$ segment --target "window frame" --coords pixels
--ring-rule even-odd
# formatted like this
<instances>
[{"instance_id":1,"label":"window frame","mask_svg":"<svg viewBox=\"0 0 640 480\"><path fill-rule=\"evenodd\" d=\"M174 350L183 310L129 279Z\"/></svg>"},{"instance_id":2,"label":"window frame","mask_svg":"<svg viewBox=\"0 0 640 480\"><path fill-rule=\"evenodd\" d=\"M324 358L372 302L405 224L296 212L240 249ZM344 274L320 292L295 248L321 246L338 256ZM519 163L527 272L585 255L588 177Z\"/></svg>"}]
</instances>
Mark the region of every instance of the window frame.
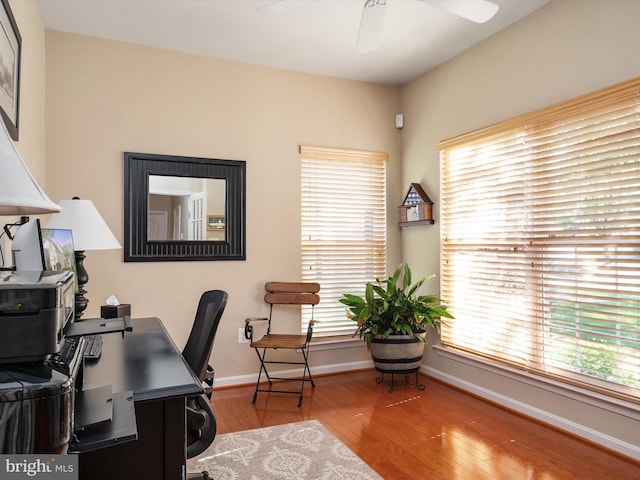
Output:
<instances>
[{"instance_id":1,"label":"window frame","mask_svg":"<svg viewBox=\"0 0 640 480\"><path fill-rule=\"evenodd\" d=\"M388 157L387 153L301 145L299 149L301 166L301 280L307 282L316 282L321 285L320 303L312 309L303 307L302 312L301 331L305 332L312 314L315 321L314 336L316 342L341 340L352 336L356 328L354 322L347 317L345 307L337 301L345 293L364 293L365 284L386 276L387 245L387 203L386 172ZM358 236L364 232L368 232L366 236Z\"/></svg>"},{"instance_id":2,"label":"window frame","mask_svg":"<svg viewBox=\"0 0 640 480\"><path fill-rule=\"evenodd\" d=\"M441 296L451 304L452 313L456 316L456 283L454 267L449 262L456 261L452 257L454 238L458 234L451 230L450 215L458 215L452 205L461 194L452 191L455 187L446 161L453 161L450 157L458 150L471 157L473 149L490 151L494 154L510 142L512 146L520 142L526 145L526 150L535 149L537 135L551 135L545 131L552 124L570 131L566 126L571 119L600 115L607 116L609 111L621 108L621 104L630 105L630 122L637 130L640 125L640 78L638 78L538 111L439 143L438 147L441 157L441 198L442 202L441 221L441 251L442 275ZM549 347L543 344L550 338L548 332L557 326L550 322L546 324L539 319L550 319L549 312L539 312L545 308L544 293L529 293L531 304L523 306L531 310L529 316L522 314L523 321L528 321L533 325L529 326L531 337L532 353L525 353L525 359L511 358L495 347L483 351L481 347L462 343L455 338L455 319L451 328L444 327L442 342L445 349L454 352L458 351L465 355L479 356L490 362L497 362L507 368L517 368L536 375L635 403L640 403L637 394L639 387L631 388L609 382L600 382L597 378L548 365L547 359L539 357L546 354ZM544 238L533 234L532 239L523 237L520 245L514 238L497 238L494 244L485 246L495 258L500 258L501 262L495 271L508 265L515 269L521 268L523 272L527 265L543 264L540 259L546 254L562 255L563 248L571 244L564 243L571 238L554 238L553 234ZM543 276L551 276L553 272L543 269L536 271L532 267L528 285L544 290L546 286ZM486 191L469 190L477 195L495 190L497 185L502 179L495 175L491 179L491 184ZM629 249L628 258L638 254L634 250L633 238L617 240ZM631 189L636 188L632 183L637 181L636 173L638 160L634 157L630 183ZM548 154L536 153L529 162L538 169L538 159ZM640 150L640 138L632 137L633 147ZM595 145L609 145L603 140L599 140L594 129ZM630 354L628 362L632 362L640 348L636 345L634 354ZM580 239L577 243L583 248L590 242ZM592 243L596 245L603 240L594 235ZM531 185L536 183L536 178L530 178L524 184ZM597 255L604 248L595 246L593 256ZM492 197L485 208L494 208ZM518 147L513 147L515 153L508 154L518 157ZM634 219L627 221L633 229ZM515 350L516 357L523 352ZM632 204L631 209L637 208L637 204ZM554 264L550 259L545 265ZM594 126L598 124L598 119L593 121ZM513 261L512 257L522 257ZM575 143L581 145L582 139ZM639 279L637 271L634 278ZM488 164L492 169L496 165ZM459 189L470 187L466 185ZM582 254L584 259L588 254ZM616 319L616 325L621 322ZM550 158L556 154L549 154ZM476 240L469 240L471 244ZM632 260L625 260L631 264Z\"/></svg>"}]
</instances>

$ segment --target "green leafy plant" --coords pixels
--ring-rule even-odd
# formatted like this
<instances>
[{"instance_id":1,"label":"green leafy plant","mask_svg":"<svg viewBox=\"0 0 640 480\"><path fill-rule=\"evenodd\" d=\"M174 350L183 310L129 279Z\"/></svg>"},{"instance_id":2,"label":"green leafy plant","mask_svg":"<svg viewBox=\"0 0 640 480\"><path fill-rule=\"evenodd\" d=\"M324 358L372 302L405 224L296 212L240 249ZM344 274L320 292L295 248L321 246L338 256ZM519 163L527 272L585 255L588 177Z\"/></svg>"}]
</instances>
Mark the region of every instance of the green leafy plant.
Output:
<instances>
[{"instance_id":1,"label":"green leafy plant","mask_svg":"<svg viewBox=\"0 0 640 480\"><path fill-rule=\"evenodd\" d=\"M442 318L454 318L447 310L440 298L435 295L420 295L416 293L427 278L422 279L412 284L411 271L407 263L403 263L398 266L393 275L385 280L376 279L375 283L367 283L364 297L346 292L339 301L348 307L347 316L357 322L357 328L354 334L365 340L370 347L371 335L379 335L385 337L392 334L397 335L412 335L423 341L427 341L422 334L429 325L439 333L441 324L445 323Z\"/></svg>"}]
</instances>

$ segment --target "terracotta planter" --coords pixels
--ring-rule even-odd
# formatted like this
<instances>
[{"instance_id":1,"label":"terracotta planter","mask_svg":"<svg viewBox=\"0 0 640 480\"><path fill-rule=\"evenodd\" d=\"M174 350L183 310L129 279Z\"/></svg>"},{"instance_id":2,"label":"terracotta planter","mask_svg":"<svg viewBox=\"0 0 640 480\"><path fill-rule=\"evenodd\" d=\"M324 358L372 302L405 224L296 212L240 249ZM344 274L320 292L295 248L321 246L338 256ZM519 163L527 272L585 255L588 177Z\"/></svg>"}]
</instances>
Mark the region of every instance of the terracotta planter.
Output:
<instances>
[{"instance_id":1,"label":"terracotta planter","mask_svg":"<svg viewBox=\"0 0 640 480\"><path fill-rule=\"evenodd\" d=\"M370 351L376 370L383 373L407 373L416 372L420 367L426 343L412 336L406 335L390 335L384 338L376 334L371 340ZM426 333L420 335L424 337Z\"/></svg>"}]
</instances>

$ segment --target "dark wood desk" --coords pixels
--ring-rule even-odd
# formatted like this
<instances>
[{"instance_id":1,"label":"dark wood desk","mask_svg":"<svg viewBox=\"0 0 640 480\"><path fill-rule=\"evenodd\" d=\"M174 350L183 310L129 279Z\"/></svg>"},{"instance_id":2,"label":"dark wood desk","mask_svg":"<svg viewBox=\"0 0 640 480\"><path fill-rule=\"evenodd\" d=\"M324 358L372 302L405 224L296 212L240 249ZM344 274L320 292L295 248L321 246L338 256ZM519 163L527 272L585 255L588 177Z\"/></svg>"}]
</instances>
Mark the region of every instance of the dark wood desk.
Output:
<instances>
[{"instance_id":1,"label":"dark wood desk","mask_svg":"<svg viewBox=\"0 0 640 480\"><path fill-rule=\"evenodd\" d=\"M79 455L79 480L130 480L134 479L173 480L183 479L186 471L186 417L185 402L187 396L203 392L200 382L193 374L169 336L160 320L156 318L132 319L133 331L125 333L123 339L120 333L103 334L102 355L98 361L87 361L84 368L84 390L111 384L114 393L133 390L138 440L85 453Z\"/></svg>"}]
</instances>

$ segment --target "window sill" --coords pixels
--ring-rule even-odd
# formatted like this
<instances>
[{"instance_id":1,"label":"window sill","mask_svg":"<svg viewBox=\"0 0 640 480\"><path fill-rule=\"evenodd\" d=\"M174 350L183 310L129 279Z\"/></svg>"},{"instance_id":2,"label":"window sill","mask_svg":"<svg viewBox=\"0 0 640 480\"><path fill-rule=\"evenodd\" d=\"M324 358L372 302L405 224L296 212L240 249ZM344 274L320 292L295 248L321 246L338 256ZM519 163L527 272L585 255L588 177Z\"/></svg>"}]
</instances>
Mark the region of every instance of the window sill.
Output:
<instances>
[{"instance_id":1,"label":"window sill","mask_svg":"<svg viewBox=\"0 0 640 480\"><path fill-rule=\"evenodd\" d=\"M463 352L455 351L435 344L434 349L438 355L462 363L538 388L596 407L622 415L635 420L640 420L640 406L624 400L588 390L572 385L559 382L552 379L539 376L478 357Z\"/></svg>"},{"instance_id":2,"label":"window sill","mask_svg":"<svg viewBox=\"0 0 640 480\"><path fill-rule=\"evenodd\" d=\"M362 346L365 346L364 341L357 337L353 337L352 335L342 335L344 336L323 337L319 337L312 339L309 347L310 351L320 351L333 349L350 348Z\"/></svg>"}]
</instances>

